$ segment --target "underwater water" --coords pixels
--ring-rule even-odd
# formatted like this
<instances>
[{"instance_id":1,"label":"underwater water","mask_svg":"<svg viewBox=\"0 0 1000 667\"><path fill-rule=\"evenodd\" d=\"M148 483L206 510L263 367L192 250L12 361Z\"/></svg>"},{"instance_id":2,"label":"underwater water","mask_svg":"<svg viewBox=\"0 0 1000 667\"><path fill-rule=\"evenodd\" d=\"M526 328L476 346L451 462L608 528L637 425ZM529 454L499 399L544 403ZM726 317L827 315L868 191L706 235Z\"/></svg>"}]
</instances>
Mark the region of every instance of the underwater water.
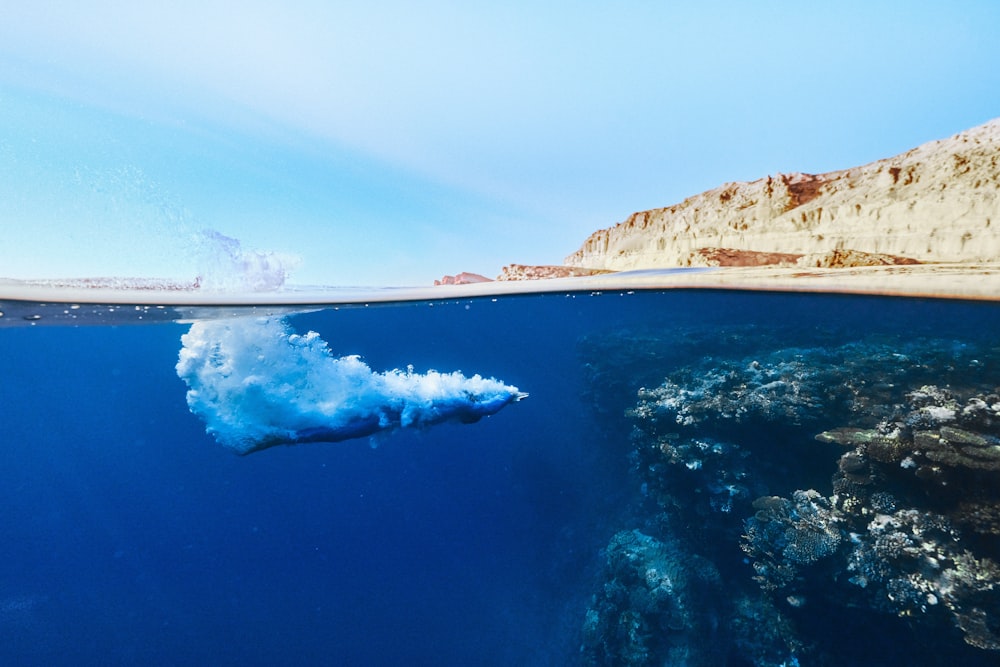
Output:
<instances>
[{"instance_id":1,"label":"underwater water","mask_svg":"<svg viewBox=\"0 0 1000 667\"><path fill-rule=\"evenodd\" d=\"M0 399L4 456L0 477L0 664L427 665L884 665L998 664L1000 644L1000 306L989 303L878 297L674 290L511 296L359 307L315 308L285 317L76 326L0 317Z\"/></svg>"}]
</instances>

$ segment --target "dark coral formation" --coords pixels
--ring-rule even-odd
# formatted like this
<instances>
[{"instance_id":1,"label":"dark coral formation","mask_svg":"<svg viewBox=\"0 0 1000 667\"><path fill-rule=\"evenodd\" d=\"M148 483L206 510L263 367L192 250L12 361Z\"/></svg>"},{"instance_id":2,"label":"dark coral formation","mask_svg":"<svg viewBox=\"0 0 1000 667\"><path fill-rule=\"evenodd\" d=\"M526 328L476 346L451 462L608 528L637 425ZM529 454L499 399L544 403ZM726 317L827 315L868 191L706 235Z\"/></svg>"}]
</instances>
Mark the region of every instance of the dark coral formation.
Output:
<instances>
[{"instance_id":1,"label":"dark coral formation","mask_svg":"<svg viewBox=\"0 0 1000 667\"><path fill-rule=\"evenodd\" d=\"M793 665L799 646L787 618L759 591L726 588L724 579L712 560L692 551L691 544L683 538L655 538L637 529L620 532L614 536L605 551L606 560L602 583L586 613L582 634L581 658L584 665L646 666L657 665L688 665L695 667L740 663L750 660L756 665ZM678 533L660 528L655 532Z\"/></svg>"},{"instance_id":2,"label":"dark coral formation","mask_svg":"<svg viewBox=\"0 0 1000 667\"><path fill-rule=\"evenodd\" d=\"M638 418L673 419L679 426L689 426L704 422L713 424L761 422L799 424L838 416L861 415L869 421L893 414L903 404L905 387L951 379L960 383L983 363L975 357L975 350L954 341L918 340L905 343L876 341L829 347L782 348L739 359L706 357L700 365L677 369L656 388L639 390L639 401L632 412ZM950 361L945 369L937 365L942 356Z\"/></svg>"},{"instance_id":3,"label":"dark coral formation","mask_svg":"<svg viewBox=\"0 0 1000 667\"><path fill-rule=\"evenodd\" d=\"M690 664L701 664L687 646L700 625L662 626L681 604L690 618L712 616L720 629L705 636L720 643L712 664L879 664L879 660L924 656L929 645L944 651L934 665L959 655L971 664L989 664L1000 652L1000 397L996 387L1000 350L942 339L903 340L884 337L844 345L756 349L749 355L724 359L705 357L699 365L674 368L655 388L638 390L638 402L627 412L633 426L631 459L642 490L642 531L619 532L608 547L604 579L584 626L584 653L590 664L668 664L687 649ZM694 597L681 587L663 608L647 603L657 597L639 571L654 561L656 572L714 571L712 582L687 575L701 586L702 595ZM831 639L827 617L855 639L847 644ZM900 641L882 658L864 646L884 644L891 635ZM865 639L877 617L890 629Z\"/></svg>"},{"instance_id":4,"label":"dark coral formation","mask_svg":"<svg viewBox=\"0 0 1000 667\"><path fill-rule=\"evenodd\" d=\"M705 665L718 664L717 644L708 640L715 631L704 600L719 598L719 576L712 563L685 553L675 542L664 542L636 530L618 532L612 539L606 551L607 580L587 613L583 631L583 654L585 665L635 665L658 664L666 658L668 664Z\"/></svg>"},{"instance_id":5,"label":"dark coral formation","mask_svg":"<svg viewBox=\"0 0 1000 667\"><path fill-rule=\"evenodd\" d=\"M842 534L851 536L850 547L838 556L851 576L846 580L864 590L868 604L910 618L946 610L971 646L1000 651L1000 542L995 538L1000 532L1000 400L995 393L975 395L961 401L949 390L927 384L907 394L908 409L868 430L824 432L818 438L853 447L840 458L841 464L834 478L827 520L838 525ZM749 553L755 550L753 537L744 543ZM849 458L857 464L845 471L843 461Z\"/></svg>"},{"instance_id":6,"label":"dark coral formation","mask_svg":"<svg viewBox=\"0 0 1000 667\"><path fill-rule=\"evenodd\" d=\"M790 586L800 575L800 569L836 553L844 540L838 517L832 513L830 501L814 490L795 491L791 500L775 496L764 496L754 501L753 508L757 510L753 517L747 520L743 546L745 551L754 559L755 578L766 592Z\"/></svg>"}]
</instances>

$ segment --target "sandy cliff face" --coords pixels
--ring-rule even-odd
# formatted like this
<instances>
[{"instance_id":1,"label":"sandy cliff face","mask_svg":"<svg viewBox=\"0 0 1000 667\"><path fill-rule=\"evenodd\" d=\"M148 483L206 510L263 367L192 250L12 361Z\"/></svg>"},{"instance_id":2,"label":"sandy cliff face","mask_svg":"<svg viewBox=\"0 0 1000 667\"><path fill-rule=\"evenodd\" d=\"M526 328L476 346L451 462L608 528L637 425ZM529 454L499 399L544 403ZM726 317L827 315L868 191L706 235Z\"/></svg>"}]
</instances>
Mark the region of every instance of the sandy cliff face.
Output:
<instances>
[{"instance_id":1,"label":"sandy cliff face","mask_svg":"<svg viewBox=\"0 0 1000 667\"><path fill-rule=\"evenodd\" d=\"M729 183L669 207L636 213L620 224L591 234L579 251L566 258L565 265L616 270L705 265L706 248L794 255L819 255L841 249L898 256L924 262L976 262L1000 260L1000 118L947 139L927 143L904 154L848 170L819 174L782 174L747 183Z\"/></svg>"}]
</instances>

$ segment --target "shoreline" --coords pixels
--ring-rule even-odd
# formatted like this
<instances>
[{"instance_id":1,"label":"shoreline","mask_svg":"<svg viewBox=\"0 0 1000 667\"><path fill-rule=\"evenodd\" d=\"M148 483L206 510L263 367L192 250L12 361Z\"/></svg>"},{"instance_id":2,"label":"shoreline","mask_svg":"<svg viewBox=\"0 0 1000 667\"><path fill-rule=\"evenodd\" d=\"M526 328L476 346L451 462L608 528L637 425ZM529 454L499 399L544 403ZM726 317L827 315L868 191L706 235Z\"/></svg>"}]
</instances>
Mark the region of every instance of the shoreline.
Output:
<instances>
[{"instance_id":1,"label":"shoreline","mask_svg":"<svg viewBox=\"0 0 1000 667\"><path fill-rule=\"evenodd\" d=\"M358 306L387 303L431 301L484 297L634 290L711 289L870 295L991 301L1000 301L1000 262L872 266L836 269L768 266L741 267L653 269L610 273L584 277L572 277L517 281L496 281L468 284L406 287L322 286L287 286L279 290L264 292L206 290L193 287L189 289L162 289L145 283L122 281L117 286L95 285L87 280L41 281L0 280L0 307L10 311L11 302L59 304L89 304L179 307Z\"/></svg>"}]
</instances>

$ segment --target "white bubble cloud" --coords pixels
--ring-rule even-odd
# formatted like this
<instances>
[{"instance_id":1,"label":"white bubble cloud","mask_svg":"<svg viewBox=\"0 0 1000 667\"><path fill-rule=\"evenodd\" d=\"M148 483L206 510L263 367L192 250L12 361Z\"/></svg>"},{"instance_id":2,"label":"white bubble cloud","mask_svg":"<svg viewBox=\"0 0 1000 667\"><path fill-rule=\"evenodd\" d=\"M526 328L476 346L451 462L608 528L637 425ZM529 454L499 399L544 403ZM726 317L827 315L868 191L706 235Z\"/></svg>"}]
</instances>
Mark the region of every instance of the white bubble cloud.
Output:
<instances>
[{"instance_id":1,"label":"white bubble cloud","mask_svg":"<svg viewBox=\"0 0 1000 667\"><path fill-rule=\"evenodd\" d=\"M415 372L413 368L375 372L357 356L335 357L317 333L296 334L283 318L243 318L196 322L184 336L176 371L188 385L187 402L191 411L205 421L207 430L219 443L242 455L277 445L337 441L375 435L401 428L426 427L449 421L471 423L527 396L516 387L477 374L468 378L459 372Z\"/></svg>"}]
</instances>

